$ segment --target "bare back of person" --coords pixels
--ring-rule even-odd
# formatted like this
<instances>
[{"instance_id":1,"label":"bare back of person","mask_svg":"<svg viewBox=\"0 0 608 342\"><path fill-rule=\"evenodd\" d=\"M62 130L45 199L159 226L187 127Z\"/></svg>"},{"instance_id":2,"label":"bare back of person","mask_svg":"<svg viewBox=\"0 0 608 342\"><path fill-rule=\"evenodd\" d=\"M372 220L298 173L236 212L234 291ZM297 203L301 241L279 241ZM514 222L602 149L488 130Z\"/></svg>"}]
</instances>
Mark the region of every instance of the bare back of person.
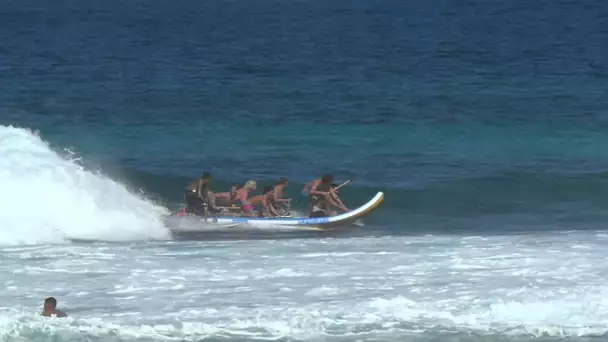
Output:
<instances>
[{"instance_id":1,"label":"bare back of person","mask_svg":"<svg viewBox=\"0 0 608 342\"><path fill-rule=\"evenodd\" d=\"M255 215L253 211L253 205L252 205L249 197L250 191L255 191L257 187L256 182L252 180L248 180L242 188L238 189L236 194L235 201L239 202L241 206L241 209L244 214L248 216Z\"/></svg>"},{"instance_id":2,"label":"bare back of person","mask_svg":"<svg viewBox=\"0 0 608 342\"><path fill-rule=\"evenodd\" d=\"M238 190L237 189L235 200L240 202L244 202L248 201L249 191L248 189L244 187Z\"/></svg>"},{"instance_id":3,"label":"bare back of person","mask_svg":"<svg viewBox=\"0 0 608 342\"><path fill-rule=\"evenodd\" d=\"M250 198L249 198L248 202L252 205L256 206L257 205L263 205L264 195L257 195Z\"/></svg>"},{"instance_id":4,"label":"bare back of person","mask_svg":"<svg viewBox=\"0 0 608 342\"><path fill-rule=\"evenodd\" d=\"M253 207L255 207L256 211L252 211L252 215L257 215L261 213L263 217L271 217L280 216L273 204L272 200L274 193L273 187L269 186L264 189L263 194L254 196L248 199L248 203Z\"/></svg>"},{"instance_id":5,"label":"bare back of person","mask_svg":"<svg viewBox=\"0 0 608 342\"><path fill-rule=\"evenodd\" d=\"M321 178L317 178L309 182L303 187L302 194L305 196L309 196L312 189L318 185L320 182L321 184Z\"/></svg>"}]
</instances>

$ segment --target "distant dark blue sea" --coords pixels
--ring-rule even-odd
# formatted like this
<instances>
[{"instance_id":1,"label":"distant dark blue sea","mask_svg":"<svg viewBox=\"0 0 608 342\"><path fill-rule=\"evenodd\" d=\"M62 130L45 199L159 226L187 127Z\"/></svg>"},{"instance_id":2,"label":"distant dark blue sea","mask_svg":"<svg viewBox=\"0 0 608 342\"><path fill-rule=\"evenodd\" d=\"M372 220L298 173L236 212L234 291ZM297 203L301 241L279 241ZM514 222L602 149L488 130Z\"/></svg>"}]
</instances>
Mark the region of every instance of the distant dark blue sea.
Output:
<instances>
[{"instance_id":1,"label":"distant dark blue sea","mask_svg":"<svg viewBox=\"0 0 608 342\"><path fill-rule=\"evenodd\" d=\"M540 0L534 1L254 0L107 0L8 0L0 3L0 246L0 279L5 285L0 312L1 341L200 341L278 340L283 341L600 341L608 331L608 231L608 4L602 1ZM340 193L348 206L355 209L381 191L386 195L381 207L363 219L364 226L338 235L292 239L183 240L174 238L163 224L165 215L183 206L183 187L206 171L213 172L213 191L228 191L232 184L256 180L260 189L287 176L295 208L305 212L306 199L299 194L304 183L330 172L338 181L353 180ZM43 319L37 315L44 298L52 294L71 316L67 320Z\"/></svg>"}]
</instances>

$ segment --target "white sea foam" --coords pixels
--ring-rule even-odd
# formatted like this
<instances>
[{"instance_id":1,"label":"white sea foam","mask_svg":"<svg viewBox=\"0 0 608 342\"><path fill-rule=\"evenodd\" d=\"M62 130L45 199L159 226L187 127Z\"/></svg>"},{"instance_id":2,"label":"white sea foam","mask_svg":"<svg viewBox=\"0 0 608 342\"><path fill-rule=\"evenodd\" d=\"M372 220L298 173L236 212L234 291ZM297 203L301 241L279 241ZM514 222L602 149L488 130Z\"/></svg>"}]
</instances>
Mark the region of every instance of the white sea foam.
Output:
<instances>
[{"instance_id":1,"label":"white sea foam","mask_svg":"<svg viewBox=\"0 0 608 342\"><path fill-rule=\"evenodd\" d=\"M14 247L1 249L0 273L4 275L5 293L0 294L0 324L1 340L16 340L49 333L61 340L199 340L207 338L231 338L237 341L288 338L333 341L356 340L400 340L405 335L409 341L455 340L472 332L476 336L494 336L501 341L528 336L576 337L607 334L608 325L608 288L606 284L608 237L590 232L583 233L535 235L533 239L522 236L498 236L476 239L453 237L394 237L345 239L212 242L165 242L125 245L66 246L51 248ZM47 295L55 295L74 321L57 322L39 319L34 313Z\"/></svg>"},{"instance_id":2,"label":"white sea foam","mask_svg":"<svg viewBox=\"0 0 608 342\"><path fill-rule=\"evenodd\" d=\"M62 243L72 239L85 239L111 241L150 239L164 239L170 236L162 221L162 216L166 213L166 209L156 205L130 192L122 185L108 178L85 169L69 156L63 156L55 152L40 137L28 130L11 127L0 126L0 245L13 245L51 243Z\"/></svg>"}]
</instances>

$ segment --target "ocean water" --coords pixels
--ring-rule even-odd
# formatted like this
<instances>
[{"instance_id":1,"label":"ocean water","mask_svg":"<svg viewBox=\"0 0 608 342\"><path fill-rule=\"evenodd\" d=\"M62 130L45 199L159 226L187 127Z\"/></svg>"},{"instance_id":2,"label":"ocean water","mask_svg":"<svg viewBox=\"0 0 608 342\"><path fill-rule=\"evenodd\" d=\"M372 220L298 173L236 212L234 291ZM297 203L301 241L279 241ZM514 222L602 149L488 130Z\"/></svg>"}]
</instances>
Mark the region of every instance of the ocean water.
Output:
<instances>
[{"instance_id":1,"label":"ocean water","mask_svg":"<svg viewBox=\"0 0 608 342\"><path fill-rule=\"evenodd\" d=\"M130 0L126 1L20 0L0 3L0 285L0 341L505 341L604 341L608 335L608 154L608 5L598 0L472 1L311 0L195 1ZM216 192L253 178L261 187L288 176L296 210L305 209L300 186L329 171L339 180L354 180L341 191L347 206L356 207L383 190L385 202L358 227L330 234L299 234L275 236L187 237L171 235L163 218L182 205L182 188L205 170L213 173ZM39 312L46 296L55 296L68 319L40 318Z\"/></svg>"}]
</instances>

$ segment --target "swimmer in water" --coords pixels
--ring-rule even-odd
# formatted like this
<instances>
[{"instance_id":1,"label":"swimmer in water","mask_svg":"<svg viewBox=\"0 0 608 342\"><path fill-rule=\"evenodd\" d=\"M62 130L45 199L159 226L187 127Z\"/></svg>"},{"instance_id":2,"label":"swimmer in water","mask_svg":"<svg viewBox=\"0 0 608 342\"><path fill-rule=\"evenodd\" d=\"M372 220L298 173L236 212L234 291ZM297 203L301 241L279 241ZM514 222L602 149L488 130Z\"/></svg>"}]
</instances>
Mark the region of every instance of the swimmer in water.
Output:
<instances>
[{"instance_id":1,"label":"swimmer in water","mask_svg":"<svg viewBox=\"0 0 608 342\"><path fill-rule=\"evenodd\" d=\"M45 299L43 309L41 316L48 317L59 317L57 318L67 317L67 314L64 312L56 309L57 305L57 300L53 297L49 297Z\"/></svg>"}]
</instances>

